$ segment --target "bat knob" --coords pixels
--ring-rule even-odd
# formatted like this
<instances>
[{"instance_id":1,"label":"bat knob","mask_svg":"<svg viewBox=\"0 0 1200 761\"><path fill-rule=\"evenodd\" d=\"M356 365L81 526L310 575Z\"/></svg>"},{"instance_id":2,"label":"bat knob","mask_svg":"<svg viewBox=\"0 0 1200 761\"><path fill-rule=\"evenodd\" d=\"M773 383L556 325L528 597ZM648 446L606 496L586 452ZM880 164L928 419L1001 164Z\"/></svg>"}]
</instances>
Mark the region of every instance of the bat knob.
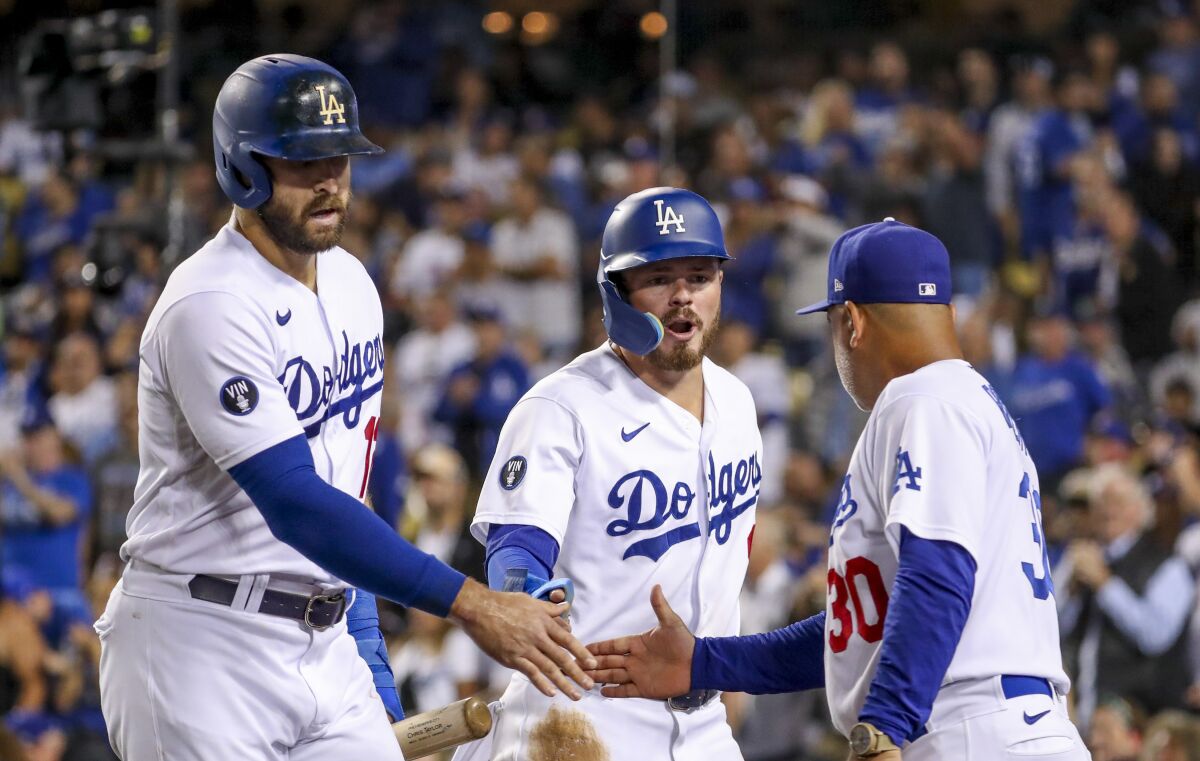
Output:
<instances>
[{"instance_id":1,"label":"bat knob","mask_svg":"<svg viewBox=\"0 0 1200 761\"><path fill-rule=\"evenodd\" d=\"M492 717L487 702L477 696L472 696L466 700L463 712L464 720L472 737L481 738L485 736L492 730Z\"/></svg>"}]
</instances>

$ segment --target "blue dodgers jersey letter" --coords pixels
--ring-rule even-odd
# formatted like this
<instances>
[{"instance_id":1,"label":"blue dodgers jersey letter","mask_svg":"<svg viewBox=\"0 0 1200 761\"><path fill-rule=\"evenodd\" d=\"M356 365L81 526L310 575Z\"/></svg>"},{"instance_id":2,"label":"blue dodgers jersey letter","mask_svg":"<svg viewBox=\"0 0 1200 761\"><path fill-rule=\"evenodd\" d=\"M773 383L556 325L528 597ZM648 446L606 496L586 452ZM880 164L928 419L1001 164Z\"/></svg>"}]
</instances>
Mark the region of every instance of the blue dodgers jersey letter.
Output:
<instances>
[{"instance_id":1,"label":"blue dodgers jersey letter","mask_svg":"<svg viewBox=\"0 0 1200 761\"><path fill-rule=\"evenodd\" d=\"M659 529L672 520L686 520L697 495L690 485L681 481L676 483L669 496L663 480L654 471L643 469L626 474L618 479L608 494L607 501L612 509L625 509L625 517L612 520L605 529L608 535L616 537ZM719 544L724 544L730 537L734 520L756 504L762 476L757 454L717 468L710 452L708 470L709 502L710 512L709 533L713 533ZM700 536L699 522L694 522L669 528L666 532L631 543L623 555L622 560L640 556L657 561L674 545ZM653 497L653 509L649 510L647 490ZM737 504L738 498L749 497Z\"/></svg>"},{"instance_id":2,"label":"blue dodgers jersey letter","mask_svg":"<svg viewBox=\"0 0 1200 761\"><path fill-rule=\"evenodd\" d=\"M336 369L324 364L320 368L321 373L301 355L288 360L278 380L283 387L289 403L301 422L320 415L305 426L305 433L308 438L316 436L324 422L340 414L347 429L356 428L360 421L362 404L381 390L383 385L384 356L381 335L352 345L346 332L342 330L343 348L337 359ZM346 395L333 401L335 394L348 391Z\"/></svg>"}]
</instances>

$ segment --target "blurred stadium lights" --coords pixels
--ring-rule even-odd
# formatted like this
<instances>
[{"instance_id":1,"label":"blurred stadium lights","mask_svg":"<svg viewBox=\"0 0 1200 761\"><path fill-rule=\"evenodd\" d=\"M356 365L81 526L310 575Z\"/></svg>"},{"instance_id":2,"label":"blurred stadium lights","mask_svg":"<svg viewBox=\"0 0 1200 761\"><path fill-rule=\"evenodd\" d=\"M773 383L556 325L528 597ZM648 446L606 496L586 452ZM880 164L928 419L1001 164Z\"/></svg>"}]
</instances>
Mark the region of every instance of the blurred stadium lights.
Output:
<instances>
[{"instance_id":1,"label":"blurred stadium lights","mask_svg":"<svg viewBox=\"0 0 1200 761\"><path fill-rule=\"evenodd\" d=\"M179 140L178 105L180 83L175 45L178 35L178 0L158 0L156 8L106 10L93 15L41 20L21 42L19 64L21 88L26 116L38 130L70 132L82 130L96 155L118 162L146 162L163 168L166 197L162 199L167 212L146 223L165 243L163 258L169 266L182 257L183 199L177 181L177 167L195 155L192 146ZM97 223L92 254L101 267L117 265L96 254L116 248L109 229ZM151 74L156 84L152 96L142 85ZM126 108L131 102L148 104L146 110Z\"/></svg>"},{"instance_id":2,"label":"blurred stadium lights","mask_svg":"<svg viewBox=\"0 0 1200 761\"><path fill-rule=\"evenodd\" d=\"M523 15L521 24L522 28L521 41L526 44L535 45L543 44L553 38L559 29L559 20L557 14L551 12L533 11Z\"/></svg>"},{"instance_id":3,"label":"blurred stadium lights","mask_svg":"<svg viewBox=\"0 0 1200 761\"><path fill-rule=\"evenodd\" d=\"M662 13L658 11L652 11L643 15L639 22L639 28L643 36L652 40L657 40L667 33L669 26L666 16Z\"/></svg>"},{"instance_id":4,"label":"blurred stadium lights","mask_svg":"<svg viewBox=\"0 0 1200 761\"><path fill-rule=\"evenodd\" d=\"M123 87L140 73L161 68L165 56L158 48L160 37L155 11L151 9L109 10L92 16L41 21L23 41L19 65L26 111L36 127L43 130L99 129L104 126L102 90Z\"/></svg>"},{"instance_id":5,"label":"blurred stadium lights","mask_svg":"<svg viewBox=\"0 0 1200 761\"><path fill-rule=\"evenodd\" d=\"M666 95L667 83L675 77L677 66L677 38L678 34L677 13L677 0L661 0L660 11L644 15L640 26L645 34L648 16L656 15L661 16L663 28L658 40L659 44L659 95L662 117L659 121L658 139L659 145L659 180L664 181L663 173L675 164L677 105L674 98Z\"/></svg>"},{"instance_id":6,"label":"blurred stadium lights","mask_svg":"<svg viewBox=\"0 0 1200 761\"><path fill-rule=\"evenodd\" d=\"M487 13L483 18L482 25L484 30L493 35L501 35L506 34L512 30L514 25L514 21L512 15L504 11L495 11Z\"/></svg>"}]
</instances>

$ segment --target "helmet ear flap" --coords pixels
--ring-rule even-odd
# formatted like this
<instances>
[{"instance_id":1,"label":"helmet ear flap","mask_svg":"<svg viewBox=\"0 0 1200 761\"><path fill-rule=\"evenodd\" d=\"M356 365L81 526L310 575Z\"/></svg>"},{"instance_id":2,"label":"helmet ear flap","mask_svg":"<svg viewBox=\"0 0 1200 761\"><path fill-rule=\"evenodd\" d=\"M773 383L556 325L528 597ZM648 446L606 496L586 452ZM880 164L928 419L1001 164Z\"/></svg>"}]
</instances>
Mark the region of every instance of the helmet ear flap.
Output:
<instances>
[{"instance_id":1,"label":"helmet ear flap","mask_svg":"<svg viewBox=\"0 0 1200 761\"><path fill-rule=\"evenodd\" d=\"M614 343L638 355L646 355L655 350L664 338L665 332L660 320L653 314L646 312L640 312L623 299L616 285L604 276L601 270L599 281L604 311L604 326L609 337Z\"/></svg>"},{"instance_id":2,"label":"helmet ear flap","mask_svg":"<svg viewBox=\"0 0 1200 761\"><path fill-rule=\"evenodd\" d=\"M214 146L217 159L216 173L219 184L225 193L236 206L249 209L257 208L269 200L272 194L271 177L265 166L248 151L243 153L244 159L238 160L236 152L225 149L214 135Z\"/></svg>"}]
</instances>

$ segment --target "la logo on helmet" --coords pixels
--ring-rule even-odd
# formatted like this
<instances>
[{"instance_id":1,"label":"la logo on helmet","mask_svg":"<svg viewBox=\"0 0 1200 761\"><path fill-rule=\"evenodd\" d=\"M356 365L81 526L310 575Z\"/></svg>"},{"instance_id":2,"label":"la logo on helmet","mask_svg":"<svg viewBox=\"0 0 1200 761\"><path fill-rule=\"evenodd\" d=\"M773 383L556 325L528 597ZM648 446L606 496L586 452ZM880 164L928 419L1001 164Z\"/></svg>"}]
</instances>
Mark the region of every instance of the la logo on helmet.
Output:
<instances>
[{"instance_id":1,"label":"la logo on helmet","mask_svg":"<svg viewBox=\"0 0 1200 761\"><path fill-rule=\"evenodd\" d=\"M346 121L344 115L345 106L338 102L335 95L329 94L327 99L324 85L316 85L315 88L319 93L321 101L321 110L318 114L324 117L323 125L333 125L333 116L336 116L338 123L344 124Z\"/></svg>"},{"instance_id":2,"label":"la logo on helmet","mask_svg":"<svg viewBox=\"0 0 1200 761\"><path fill-rule=\"evenodd\" d=\"M656 224L659 228L659 235L666 235L672 231L667 228L672 225L676 227L673 232L680 233L686 232L684 225L684 217L674 212L673 208L669 205L664 208L664 201L660 199L654 201L657 215L657 220Z\"/></svg>"}]
</instances>

